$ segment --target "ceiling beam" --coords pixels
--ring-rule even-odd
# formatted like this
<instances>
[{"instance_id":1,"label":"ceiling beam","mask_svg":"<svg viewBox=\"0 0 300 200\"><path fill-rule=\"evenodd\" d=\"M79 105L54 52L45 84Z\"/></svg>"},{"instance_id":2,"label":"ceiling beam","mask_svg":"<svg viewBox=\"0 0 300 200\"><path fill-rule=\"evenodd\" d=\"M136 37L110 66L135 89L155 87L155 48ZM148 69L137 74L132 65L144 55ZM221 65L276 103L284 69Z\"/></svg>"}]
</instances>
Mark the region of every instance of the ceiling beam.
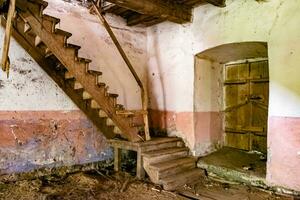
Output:
<instances>
[{"instance_id":1,"label":"ceiling beam","mask_svg":"<svg viewBox=\"0 0 300 200\"><path fill-rule=\"evenodd\" d=\"M225 7L226 5L226 0L205 0L206 2L219 7Z\"/></svg>"},{"instance_id":2,"label":"ceiling beam","mask_svg":"<svg viewBox=\"0 0 300 200\"><path fill-rule=\"evenodd\" d=\"M123 7L145 15L155 16L164 19L177 23L181 23L190 22L192 17L192 9L188 7L179 4L172 0L107 0L107 1L115 4L121 7Z\"/></svg>"}]
</instances>

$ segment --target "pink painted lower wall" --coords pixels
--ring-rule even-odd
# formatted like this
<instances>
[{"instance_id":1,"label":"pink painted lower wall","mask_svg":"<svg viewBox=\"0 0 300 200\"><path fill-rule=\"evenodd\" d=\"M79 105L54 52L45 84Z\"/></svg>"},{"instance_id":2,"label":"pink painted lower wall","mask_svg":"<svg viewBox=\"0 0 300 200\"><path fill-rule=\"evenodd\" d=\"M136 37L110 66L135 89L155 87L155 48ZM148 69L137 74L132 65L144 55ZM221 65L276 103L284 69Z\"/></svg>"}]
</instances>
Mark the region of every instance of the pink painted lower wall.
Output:
<instances>
[{"instance_id":1,"label":"pink painted lower wall","mask_svg":"<svg viewBox=\"0 0 300 200\"><path fill-rule=\"evenodd\" d=\"M215 150L217 146L221 143L222 139L222 115L218 112L180 112L168 111L150 110L150 127L158 129L166 129L170 132L180 132L179 136L181 136L184 138L195 155L204 155L210 153Z\"/></svg>"},{"instance_id":2,"label":"pink painted lower wall","mask_svg":"<svg viewBox=\"0 0 300 200\"><path fill-rule=\"evenodd\" d=\"M222 114L219 112L196 112L194 113L195 133L195 150L196 155L206 155L218 149L221 145L223 141L222 119Z\"/></svg>"},{"instance_id":3,"label":"pink painted lower wall","mask_svg":"<svg viewBox=\"0 0 300 200\"><path fill-rule=\"evenodd\" d=\"M166 130L169 132L179 132L184 133L185 137L189 140L194 139L193 132L193 112L179 112L179 113L172 111L171 111L150 110L149 115L150 113L150 127L153 128L157 129Z\"/></svg>"},{"instance_id":4,"label":"pink painted lower wall","mask_svg":"<svg viewBox=\"0 0 300 200\"><path fill-rule=\"evenodd\" d=\"M267 175L267 180L270 184L300 191L300 118L286 117L278 117L271 116L269 119L268 146L268 152Z\"/></svg>"},{"instance_id":5,"label":"pink painted lower wall","mask_svg":"<svg viewBox=\"0 0 300 200\"><path fill-rule=\"evenodd\" d=\"M61 111L0 111L0 174L29 171L41 167L56 167L64 165L70 165L101 161L110 157L111 153L108 148L104 137L90 121L86 117L81 111L69 111L65 112Z\"/></svg>"}]
</instances>

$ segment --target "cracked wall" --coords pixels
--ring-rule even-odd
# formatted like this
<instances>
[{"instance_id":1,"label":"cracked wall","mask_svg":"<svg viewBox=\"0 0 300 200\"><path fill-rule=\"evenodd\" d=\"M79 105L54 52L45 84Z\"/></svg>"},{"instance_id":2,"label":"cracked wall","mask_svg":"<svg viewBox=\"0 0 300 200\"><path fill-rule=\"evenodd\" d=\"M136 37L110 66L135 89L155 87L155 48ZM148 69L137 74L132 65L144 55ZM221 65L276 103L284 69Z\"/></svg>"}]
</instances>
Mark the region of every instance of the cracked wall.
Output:
<instances>
[{"instance_id":1,"label":"cracked wall","mask_svg":"<svg viewBox=\"0 0 300 200\"><path fill-rule=\"evenodd\" d=\"M8 80L4 73L0 72L0 157L0 175L15 172L23 172L43 167L56 167L64 165L69 166L106 160L111 158L112 154L103 135L88 119L26 52L13 39L10 50L11 72ZM51 0L45 12L62 20L58 27L74 34L68 41L81 46L79 56L92 59L91 68L104 72L102 79L109 87L109 91L121 95L117 102L124 105L129 109L140 108L140 96L139 89L128 69L108 35L95 15L91 15L86 6L75 1ZM146 31L140 28L133 28L127 27L123 19L111 16L106 16L121 43L140 76L144 78L144 73L146 62ZM0 29L0 38L4 38L4 29Z\"/></svg>"},{"instance_id":2,"label":"cracked wall","mask_svg":"<svg viewBox=\"0 0 300 200\"><path fill-rule=\"evenodd\" d=\"M203 107L200 112L193 110L198 102L194 102L194 56L200 52L223 44L256 41L267 42L268 46L270 73L270 96L268 142L269 155L267 175L267 180L270 185L277 185L300 191L300 173L298 169L300 162L299 152L300 144L299 126L300 122L300 84L299 77L300 69L299 65L300 61L300 31L299 27L300 15L300 1L296 0L285 1L281 0L264 1L244 0L226 0L226 8L218 8L211 5L202 6L194 9L193 23L180 25L167 22L148 28L148 44L149 84L151 91L152 126L167 129L170 135L177 135L183 138L192 151L201 156L211 148L202 140L197 141L194 139L203 133L193 126L195 115L203 115L205 120L205 112L215 112L209 106ZM200 105L209 105L210 98L201 98ZM201 127L202 119L196 122ZM207 145L207 150L203 149Z\"/></svg>"}]
</instances>

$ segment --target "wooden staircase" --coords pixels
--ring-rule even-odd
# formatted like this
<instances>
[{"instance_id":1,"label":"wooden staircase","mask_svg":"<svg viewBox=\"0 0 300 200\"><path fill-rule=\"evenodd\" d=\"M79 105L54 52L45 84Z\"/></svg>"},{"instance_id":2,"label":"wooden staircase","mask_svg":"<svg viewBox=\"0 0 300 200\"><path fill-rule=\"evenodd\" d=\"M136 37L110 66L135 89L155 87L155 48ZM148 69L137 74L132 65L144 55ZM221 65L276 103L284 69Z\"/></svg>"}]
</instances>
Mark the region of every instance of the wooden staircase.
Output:
<instances>
[{"instance_id":1,"label":"wooden staircase","mask_svg":"<svg viewBox=\"0 0 300 200\"><path fill-rule=\"evenodd\" d=\"M141 179L143 176L143 169L147 173L151 181L156 184L162 185L165 190L174 190L179 187L187 184L199 181L204 175L204 171L200 169L196 168L196 158L189 155L189 149L185 147L183 142L180 138L170 137L165 138L153 138L149 141L137 143L119 140L110 140L109 143L114 149L115 153L115 170L118 171L120 170L120 164L121 160L120 155L120 150L122 149L136 151L137 153L137 177Z\"/></svg>"},{"instance_id":2,"label":"wooden staircase","mask_svg":"<svg viewBox=\"0 0 300 200\"><path fill-rule=\"evenodd\" d=\"M103 133L108 138L113 138L117 134L131 141L140 141L142 138L144 123L139 120L143 117L131 113L124 115L119 113L125 110L124 106L117 104L118 94L109 93L107 85L101 81L102 72L91 70L89 66L91 60L79 57L78 54L80 46L68 43L68 39L72 34L55 27L60 21L60 19L44 14L43 10L47 7L48 3L40 0L28 0L26 11L18 13L13 23L13 36L21 45L40 65L78 106L94 123Z\"/></svg>"},{"instance_id":3,"label":"wooden staircase","mask_svg":"<svg viewBox=\"0 0 300 200\"><path fill-rule=\"evenodd\" d=\"M189 156L189 152L180 138L154 138L148 141L143 142L144 137L143 133L144 123L142 114L126 111L123 105L117 104L118 95L109 93L107 85L101 81L102 72L91 70L89 66L91 60L79 57L78 53L81 47L67 42L72 34L55 27L61 21L59 19L42 13L48 4L44 1L38 0L27 0L27 8L17 14L13 22L13 36L18 42L36 61L44 70L63 90L73 101L93 122L107 138L114 138L117 134L130 141L112 139L108 141L115 150L115 170L119 171L120 149L132 150L138 152L137 167L138 178L143 178L145 170L152 181L157 184L162 184L165 190L173 190L180 186L200 179L203 174L201 170L196 168L196 162L195 158ZM1 20L3 26L6 20Z\"/></svg>"},{"instance_id":4,"label":"wooden staircase","mask_svg":"<svg viewBox=\"0 0 300 200\"><path fill-rule=\"evenodd\" d=\"M149 176L150 179L153 183L163 185L164 190L174 190L177 188L186 184L195 182L201 179L204 174L202 170L196 168L196 163L197 159L195 157L189 156L189 149L185 147L183 141L178 138L178 140L170 146L170 143L165 143L168 145L162 145L154 150L148 151L142 153L143 161L143 165L145 170Z\"/></svg>"}]
</instances>

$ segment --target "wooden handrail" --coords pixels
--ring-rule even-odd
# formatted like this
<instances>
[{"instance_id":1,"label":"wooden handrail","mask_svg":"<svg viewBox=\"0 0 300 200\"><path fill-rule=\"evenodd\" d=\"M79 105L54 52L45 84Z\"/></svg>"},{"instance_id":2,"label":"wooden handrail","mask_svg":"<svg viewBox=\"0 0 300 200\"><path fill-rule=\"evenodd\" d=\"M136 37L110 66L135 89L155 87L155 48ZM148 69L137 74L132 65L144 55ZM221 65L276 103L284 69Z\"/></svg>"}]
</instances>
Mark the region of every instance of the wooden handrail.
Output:
<instances>
[{"instance_id":1,"label":"wooden handrail","mask_svg":"<svg viewBox=\"0 0 300 200\"><path fill-rule=\"evenodd\" d=\"M102 23L110 36L115 45L119 52L135 79L137 83L141 90L142 107L145 112L143 115L144 125L146 140L150 140L151 139L149 129L149 124L147 110L148 112L148 95L147 91L139 77L136 72L134 68L117 39L110 26L101 12L101 6L97 5L94 1L92 1L93 5L93 7L99 19Z\"/></svg>"}]
</instances>

